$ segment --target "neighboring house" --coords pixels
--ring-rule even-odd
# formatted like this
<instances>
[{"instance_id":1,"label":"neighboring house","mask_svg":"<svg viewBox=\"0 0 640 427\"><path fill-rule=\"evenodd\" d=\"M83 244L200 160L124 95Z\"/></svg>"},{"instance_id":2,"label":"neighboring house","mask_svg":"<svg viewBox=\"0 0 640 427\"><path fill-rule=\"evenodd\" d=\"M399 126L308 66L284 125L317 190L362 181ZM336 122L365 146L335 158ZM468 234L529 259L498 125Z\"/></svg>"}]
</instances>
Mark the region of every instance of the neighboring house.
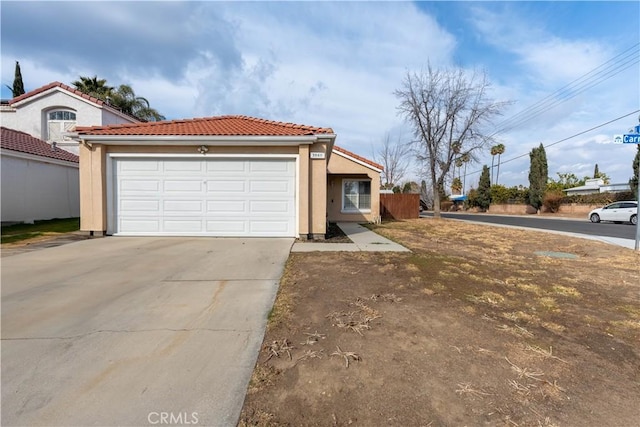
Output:
<instances>
[{"instance_id":1,"label":"neighboring house","mask_svg":"<svg viewBox=\"0 0 640 427\"><path fill-rule=\"evenodd\" d=\"M78 154L78 143L69 139L65 134L76 126L98 126L139 122L138 120L121 112L104 101L85 94L76 89L58 82L54 82L14 98L0 105L0 118L3 126L24 132L36 138L55 144L59 148Z\"/></svg>"},{"instance_id":2,"label":"neighboring house","mask_svg":"<svg viewBox=\"0 0 640 427\"><path fill-rule=\"evenodd\" d=\"M23 132L4 127L0 129L1 207L1 222L30 222L48 219L78 217L80 213L79 192L79 159L76 155L52 146L41 140Z\"/></svg>"},{"instance_id":3,"label":"neighboring house","mask_svg":"<svg viewBox=\"0 0 640 427\"><path fill-rule=\"evenodd\" d=\"M334 145L336 135L332 129L272 121L243 116L223 116L217 117L101 127L77 127L73 139L80 142L81 229L93 234L187 236L244 236L324 238L328 219L341 220L367 221L379 216L380 166Z\"/></svg>"},{"instance_id":4,"label":"neighboring house","mask_svg":"<svg viewBox=\"0 0 640 427\"><path fill-rule=\"evenodd\" d=\"M605 184L603 179L599 178L594 179L587 179L584 185L564 190L568 196L575 195L583 195L599 193L610 192L619 192L630 191L630 187L628 183L614 184Z\"/></svg>"}]
</instances>

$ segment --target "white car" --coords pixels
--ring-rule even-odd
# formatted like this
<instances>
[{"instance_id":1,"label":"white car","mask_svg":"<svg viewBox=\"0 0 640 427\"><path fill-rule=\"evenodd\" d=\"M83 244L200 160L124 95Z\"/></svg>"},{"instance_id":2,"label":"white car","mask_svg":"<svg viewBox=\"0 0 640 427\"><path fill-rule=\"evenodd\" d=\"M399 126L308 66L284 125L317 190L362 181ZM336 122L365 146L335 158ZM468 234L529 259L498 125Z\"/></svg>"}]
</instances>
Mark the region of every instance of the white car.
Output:
<instances>
[{"instance_id":1,"label":"white car","mask_svg":"<svg viewBox=\"0 0 640 427\"><path fill-rule=\"evenodd\" d=\"M629 222L634 225L637 225L638 218L637 217L638 201L619 201L607 205L601 208L594 209L590 212L588 217L591 222L598 223L601 221L610 221L618 223Z\"/></svg>"}]
</instances>

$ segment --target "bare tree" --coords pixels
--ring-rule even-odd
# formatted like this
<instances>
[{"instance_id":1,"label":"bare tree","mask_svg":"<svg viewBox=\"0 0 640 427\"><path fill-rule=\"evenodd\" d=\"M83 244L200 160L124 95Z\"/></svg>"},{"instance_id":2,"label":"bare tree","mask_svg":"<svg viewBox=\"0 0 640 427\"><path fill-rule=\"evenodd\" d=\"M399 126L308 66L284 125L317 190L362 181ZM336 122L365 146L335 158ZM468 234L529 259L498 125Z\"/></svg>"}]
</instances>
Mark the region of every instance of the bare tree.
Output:
<instances>
[{"instance_id":1,"label":"bare tree","mask_svg":"<svg viewBox=\"0 0 640 427\"><path fill-rule=\"evenodd\" d=\"M386 189L391 189L394 185L398 185L404 177L407 171L409 164L409 155L410 151L409 146L400 142L400 138L392 145L389 134L386 134L381 147L376 154L377 161L384 167L383 174L383 180L382 187Z\"/></svg>"},{"instance_id":2,"label":"bare tree","mask_svg":"<svg viewBox=\"0 0 640 427\"><path fill-rule=\"evenodd\" d=\"M475 153L491 144L492 138L484 128L494 116L499 115L506 103L490 100L487 93L490 86L485 73L469 75L462 69L435 70L429 65L427 70L416 73L408 72L400 89L395 91L395 95L400 99L399 112L412 126L416 138L415 149L418 160L425 163L429 181L433 187L434 201L434 217L440 217L440 195L438 189L444 187L445 178L453 162L461 155L467 155L470 160L476 160Z\"/></svg>"}]
</instances>

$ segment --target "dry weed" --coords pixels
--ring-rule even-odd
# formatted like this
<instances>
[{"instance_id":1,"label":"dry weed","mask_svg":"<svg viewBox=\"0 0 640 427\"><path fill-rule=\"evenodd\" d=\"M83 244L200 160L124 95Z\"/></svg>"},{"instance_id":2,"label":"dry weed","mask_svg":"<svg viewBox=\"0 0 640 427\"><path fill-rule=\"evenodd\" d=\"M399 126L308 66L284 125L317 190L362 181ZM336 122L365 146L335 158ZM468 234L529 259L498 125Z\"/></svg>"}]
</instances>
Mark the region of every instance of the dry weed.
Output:
<instances>
[{"instance_id":1,"label":"dry weed","mask_svg":"<svg viewBox=\"0 0 640 427\"><path fill-rule=\"evenodd\" d=\"M310 350L306 350L301 357L300 357L296 360L296 364L299 362L309 359L318 358L316 359L321 359L324 352L324 350L320 349L321 350L316 350L314 351Z\"/></svg>"},{"instance_id":2,"label":"dry weed","mask_svg":"<svg viewBox=\"0 0 640 427\"><path fill-rule=\"evenodd\" d=\"M474 389L470 384L466 383L457 384L459 388L456 391L456 393L461 395L465 394L469 394L475 396L482 397L486 396L490 396L493 394L483 391L485 390L479 389Z\"/></svg>"},{"instance_id":3,"label":"dry weed","mask_svg":"<svg viewBox=\"0 0 640 427\"><path fill-rule=\"evenodd\" d=\"M381 300L390 302L394 303L401 302L402 298L401 297L397 297L395 294L391 293L381 294L374 294L369 298L373 301L376 301Z\"/></svg>"},{"instance_id":4,"label":"dry weed","mask_svg":"<svg viewBox=\"0 0 640 427\"><path fill-rule=\"evenodd\" d=\"M347 351L343 351L339 346L335 346L337 347L337 351L332 353L331 356L338 356L344 358L346 367L347 369L349 366L349 359L353 359L355 361L361 361L361 357L357 354L354 352Z\"/></svg>"},{"instance_id":5,"label":"dry weed","mask_svg":"<svg viewBox=\"0 0 640 427\"><path fill-rule=\"evenodd\" d=\"M505 358L512 368L518 375L518 379L527 378L532 379L538 381L544 381L539 378L545 374L537 371L532 371L527 368L521 368L514 364L506 357Z\"/></svg>"},{"instance_id":6,"label":"dry weed","mask_svg":"<svg viewBox=\"0 0 640 427\"><path fill-rule=\"evenodd\" d=\"M525 350L531 351L541 356L546 359L548 358L552 358L560 361L564 363L568 363L568 362L558 357L553 355L553 349L551 345L548 350L543 349L537 346L532 346L527 344L525 347Z\"/></svg>"},{"instance_id":7,"label":"dry weed","mask_svg":"<svg viewBox=\"0 0 640 427\"><path fill-rule=\"evenodd\" d=\"M522 395L527 396L531 393L531 389L536 387L535 384L522 384L518 382L515 380L509 380L508 383L515 389L517 393Z\"/></svg>"},{"instance_id":8,"label":"dry weed","mask_svg":"<svg viewBox=\"0 0 640 427\"><path fill-rule=\"evenodd\" d=\"M273 357L279 358L281 354L286 353L291 361L292 359L290 350L294 348L291 344L289 340L285 338L280 341L275 340L269 345L263 348L268 351L269 355L265 362L269 360Z\"/></svg>"},{"instance_id":9,"label":"dry weed","mask_svg":"<svg viewBox=\"0 0 640 427\"><path fill-rule=\"evenodd\" d=\"M325 334L321 334L316 331L317 332L311 333L313 334L308 333L304 333L304 335L308 335L305 341L300 343L302 345L312 345L316 343L321 339L325 339L326 335Z\"/></svg>"}]
</instances>

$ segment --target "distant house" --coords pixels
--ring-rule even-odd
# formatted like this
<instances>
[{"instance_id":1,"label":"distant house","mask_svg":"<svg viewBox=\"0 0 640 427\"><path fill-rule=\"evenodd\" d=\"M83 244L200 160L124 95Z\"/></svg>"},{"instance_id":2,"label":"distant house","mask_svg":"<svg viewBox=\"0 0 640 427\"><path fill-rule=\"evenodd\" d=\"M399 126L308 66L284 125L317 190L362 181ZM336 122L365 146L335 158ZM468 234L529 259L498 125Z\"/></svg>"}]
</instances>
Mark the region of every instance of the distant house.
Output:
<instances>
[{"instance_id":1,"label":"distant house","mask_svg":"<svg viewBox=\"0 0 640 427\"><path fill-rule=\"evenodd\" d=\"M0 128L1 222L31 222L45 219L78 217L80 212L79 195L79 161L78 156L49 144L24 132L4 127Z\"/></svg>"},{"instance_id":2,"label":"distant house","mask_svg":"<svg viewBox=\"0 0 640 427\"><path fill-rule=\"evenodd\" d=\"M75 154L79 153L78 142L67 138L64 134L76 126L100 126L116 124L138 123L138 120L109 105L104 101L83 93L76 89L58 82L54 82L4 102L0 106L0 118L3 126L15 130L24 132L32 136Z\"/></svg>"},{"instance_id":3,"label":"distant house","mask_svg":"<svg viewBox=\"0 0 640 427\"><path fill-rule=\"evenodd\" d=\"M573 195L583 195L600 193L609 192L617 192L630 191L630 187L628 183L610 184L605 184L603 179L598 178L596 179L587 179L584 185L564 190L568 196Z\"/></svg>"}]
</instances>

